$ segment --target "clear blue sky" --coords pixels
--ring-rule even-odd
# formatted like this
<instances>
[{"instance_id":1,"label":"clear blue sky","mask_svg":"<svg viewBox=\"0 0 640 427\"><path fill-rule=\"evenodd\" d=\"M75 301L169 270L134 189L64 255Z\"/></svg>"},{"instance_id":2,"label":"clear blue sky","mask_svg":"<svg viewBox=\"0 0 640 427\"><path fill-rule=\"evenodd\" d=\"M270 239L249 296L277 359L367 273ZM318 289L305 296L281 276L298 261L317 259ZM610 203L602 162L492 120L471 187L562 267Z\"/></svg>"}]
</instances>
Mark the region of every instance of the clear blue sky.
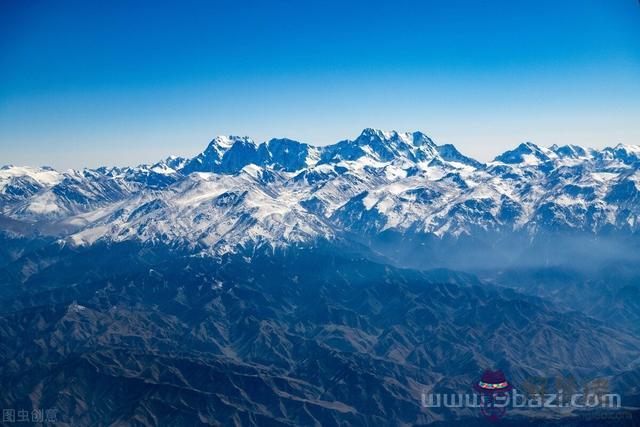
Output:
<instances>
[{"instance_id":1,"label":"clear blue sky","mask_svg":"<svg viewBox=\"0 0 640 427\"><path fill-rule=\"evenodd\" d=\"M441 143L453 143L466 153L485 160L527 139L542 145L573 143L597 147L619 143L640 144L640 4L638 0L488 1L268 1L146 2L40 1L0 0L0 164L47 164L59 168L151 162L171 154L192 155L202 150L215 134L248 135L259 141L284 136L320 145L355 136L365 127L424 131Z\"/></svg>"}]
</instances>

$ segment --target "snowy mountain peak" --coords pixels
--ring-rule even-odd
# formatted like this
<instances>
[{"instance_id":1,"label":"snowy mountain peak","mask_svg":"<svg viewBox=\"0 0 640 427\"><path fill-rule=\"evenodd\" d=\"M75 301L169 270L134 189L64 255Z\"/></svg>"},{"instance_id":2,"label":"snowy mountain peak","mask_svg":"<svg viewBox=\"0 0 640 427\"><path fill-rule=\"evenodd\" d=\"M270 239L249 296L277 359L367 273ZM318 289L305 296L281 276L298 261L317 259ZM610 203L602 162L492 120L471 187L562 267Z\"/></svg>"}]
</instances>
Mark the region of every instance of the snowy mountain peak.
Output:
<instances>
[{"instance_id":1,"label":"snowy mountain peak","mask_svg":"<svg viewBox=\"0 0 640 427\"><path fill-rule=\"evenodd\" d=\"M366 143L366 141L372 141L377 140L384 141L390 144L397 143L395 144L402 143L416 147L419 147L425 145L429 145L435 147L435 145L429 137L423 133L418 131L414 132L399 132L395 130L390 131L386 131L370 128L365 128L360 135L354 142L357 143Z\"/></svg>"},{"instance_id":2,"label":"snowy mountain peak","mask_svg":"<svg viewBox=\"0 0 640 427\"><path fill-rule=\"evenodd\" d=\"M47 167L36 168L36 167L5 165L0 170L0 200L4 197L11 198L18 198L32 194L44 188L49 188L57 184L63 180L63 175L51 168Z\"/></svg>"},{"instance_id":3,"label":"snowy mountain peak","mask_svg":"<svg viewBox=\"0 0 640 427\"><path fill-rule=\"evenodd\" d=\"M411 133L412 137L412 141L414 146L419 147L424 146L428 146L435 147L436 144L434 143L432 139L423 133L419 131L418 131Z\"/></svg>"},{"instance_id":4,"label":"snowy mountain peak","mask_svg":"<svg viewBox=\"0 0 640 427\"><path fill-rule=\"evenodd\" d=\"M245 165L253 164L287 172L296 172L315 165L324 164L335 164L345 161L355 161L359 159L366 159L377 164L390 163L409 165L421 162L428 163L434 161L439 164L446 162L454 162L479 168L481 164L461 154L452 146L447 146L440 149L428 136L421 132L408 132L386 131L366 127L355 140L344 140L332 145L316 147L287 138L277 138L258 144L248 137L226 136L216 137L201 154L174 167L165 162L171 168L186 174L194 172L238 173Z\"/></svg>"},{"instance_id":5,"label":"snowy mountain peak","mask_svg":"<svg viewBox=\"0 0 640 427\"><path fill-rule=\"evenodd\" d=\"M569 145L559 146L555 144L548 148L555 153L561 158L567 158L576 159L588 157L590 154L588 150L576 145Z\"/></svg>"},{"instance_id":6,"label":"snowy mountain peak","mask_svg":"<svg viewBox=\"0 0 640 427\"><path fill-rule=\"evenodd\" d=\"M609 153L616 159L621 161L627 164L636 162L640 161L640 146L634 145L628 145L619 143L615 147L611 148L606 148L601 152Z\"/></svg>"},{"instance_id":7,"label":"snowy mountain peak","mask_svg":"<svg viewBox=\"0 0 640 427\"><path fill-rule=\"evenodd\" d=\"M539 164L550 160L557 157L557 156L552 150L540 147L532 142L526 142L521 144L513 150L509 150L495 158L496 161L508 164L538 165Z\"/></svg>"},{"instance_id":8,"label":"snowy mountain peak","mask_svg":"<svg viewBox=\"0 0 640 427\"><path fill-rule=\"evenodd\" d=\"M322 162L329 163L343 161L351 161L366 157L378 162L402 162L407 161L414 162L430 160L438 156L437 147L430 138L420 132L408 133L400 133L396 131L383 131L367 127L355 140L345 140L331 146L324 147L322 155Z\"/></svg>"},{"instance_id":9,"label":"snowy mountain peak","mask_svg":"<svg viewBox=\"0 0 640 427\"><path fill-rule=\"evenodd\" d=\"M382 130L371 128L366 128L361 132L360 137L367 137L371 138L373 137L384 138L384 133Z\"/></svg>"},{"instance_id":10,"label":"snowy mountain peak","mask_svg":"<svg viewBox=\"0 0 640 427\"><path fill-rule=\"evenodd\" d=\"M178 156L172 155L158 163L163 163L168 166L168 167L177 171L183 168L187 162L189 160L188 159Z\"/></svg>"},{"instance_id":11,"label":"snowy mountain peak","mask_svg":"<svg viewBox=\"0 0 640 427\"><path fill-rule=\"evenodd\" d=\"M225 153L237 145L244 146L249 146L256 147L256 143L251 138L244 136L245 137L229 135L231 136L217 136L210 142L205 150L200 154L206 157L214 157L221 160Z\"/></svg>"},{"instance_id":12,"label":"snowy mountain peak","mask_svg":"<svg viewBox=\"0 0 640 427\"><path fill-rule=\"evenodd\" d=\"M640 152L640 146L636 145L619 143L613 148L618 149L623 149L627 151L636 152Z\"/></svg>"},{"instance_id":13,"label":"snowy mountain peak","mask_svg":"<svg viewBox=\"0 0 640 427\"><path fill-rule=\"evenodd\" d=\"M233 136L235 135L223 136L221 135L216 137L209 143L209 147L213 147L217 148L222 151L226 151L227 150L237 143L244 144L257 145L250 137L246 136Z\"/></svg>"},{"instance_id":14,"label":"snowy mountain peak","mask_svg":"<svg viewBox=\"0 0 640 427\"><path fill-rule=\"evenodd\" d=\"M283 170L289 172L298 171L307 167L312 164L316 163L318 159L318 150L304 143L285 138L272 139L265 144L269 154L269 160L275 169Z\"/></svg>"},{"instance_id":15,"label":"snowy mountain peak","mask_svg":"<svg viewBox=\"0 0 640 427\"><path fill-rule=\"evenodd\" d=\"M437 147L437 151L442 159L448 162L454 162L463 164L477 168L483 167L482 163L481 163L469 157L465 156L458 151L454 145L450 144L445 144Z\"/></svg>"},{"instance_id":16,"label":"snowy mountain peak","mask_svg":"<svg viewBox=\"0 0 640 427\"><path fill-rule=\"evenodd\" d=\"M247 156L253 161L258 148L255 142L249 137L231 136L216 136L209 144L203 152L186 163L182 170L187 173L196 172L225 172L225 170L236 172L248 163L243 162L242 157Z\"/></svg>"}]
</instances>

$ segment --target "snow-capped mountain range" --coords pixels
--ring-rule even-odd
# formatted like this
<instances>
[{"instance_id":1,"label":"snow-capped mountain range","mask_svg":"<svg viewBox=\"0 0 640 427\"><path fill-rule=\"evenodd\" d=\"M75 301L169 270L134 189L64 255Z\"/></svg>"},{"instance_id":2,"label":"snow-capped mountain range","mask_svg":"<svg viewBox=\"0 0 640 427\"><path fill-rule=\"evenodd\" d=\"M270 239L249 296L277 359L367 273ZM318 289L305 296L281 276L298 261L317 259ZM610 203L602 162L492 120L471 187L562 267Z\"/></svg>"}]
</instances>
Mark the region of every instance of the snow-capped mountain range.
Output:
<instances>
[{"instance_id":1,"label":"snow-capped mountain range","mask_svg":"<svg viewBox=\"0 0 640 427\"><path fill-rule=\"evenodd\" d=\"M424 408L419 397L426 389L445 393L468 390L487 367L500 367L517 387L533 377L558 388L558 374L586 388L594 378L606 378L628 408L640 400L640 286L640 147L620 145L599 150L570 146L542 148L527 142L485 164L463 155L453 145L438 145L421 132L403 133L365 129L359 137L320 148L282 138L258 144L246 137L217 137L193 159L170 157L155 164L65 171L42 168L6 166L0 169L0 391L0 407L55 408L73 425L139 424L232 425L381 425L466 424L477 424L478 413L467 408ZM529 422L530 411L509 414L512 426ZM549 416L556 425L559 412L535 413L536 420ZM559 414L579 424L584 412Z\"/></svg>"},{"instance_id":2,"label":"snow-capped mountain range","mask_svg":"<svg viewBox=\"0 0 640 427\"><path fill-rule=\"evenodd\" d=\"M221 253L258 245L277 247L323 239L361 239L389 234L454 240L467 237L516 233L533 238L543 232L577 232L595 235L618 231L634 234L640 229L640 147L626 144L600 150L571 146L540 147L526 142L485 164L463 155L453 145L438 145L422 132L404 133L366 129L356 138L320 148L288 139L275 139L259 144L247 137L216 137L203 152L191 159L171 157L152 165L59 171L48 168L5 166L0 169L0 209L5 231L30 230L54 236L66 244L77 245L132 240L192 248L207 253Z\"/></svg>"}]
</instances>

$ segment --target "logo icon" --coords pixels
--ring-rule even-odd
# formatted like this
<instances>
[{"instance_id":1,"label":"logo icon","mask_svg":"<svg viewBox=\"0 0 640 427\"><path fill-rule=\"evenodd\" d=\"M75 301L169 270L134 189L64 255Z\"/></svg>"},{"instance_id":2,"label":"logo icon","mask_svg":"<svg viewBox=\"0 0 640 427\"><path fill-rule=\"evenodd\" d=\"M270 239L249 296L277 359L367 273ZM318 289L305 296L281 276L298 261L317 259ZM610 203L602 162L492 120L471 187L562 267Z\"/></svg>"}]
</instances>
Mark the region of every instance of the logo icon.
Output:
<instances>
[{"instance_id":1,"label":"logo icon","mask_svg":"<svg viewBox=\"0 0 640 427\"><path fill-rule=\"evenodd\" d=\"M474 384L474 390L481 394L481 413L488 419L492 421L496 421L505 415L506 411L506 407L509 401L508 392L512 390L512 385L506 379L504 373L500 370L493 371L491 370L485 370L482 375L480 381Z\"/></svg>"}]
</instances>

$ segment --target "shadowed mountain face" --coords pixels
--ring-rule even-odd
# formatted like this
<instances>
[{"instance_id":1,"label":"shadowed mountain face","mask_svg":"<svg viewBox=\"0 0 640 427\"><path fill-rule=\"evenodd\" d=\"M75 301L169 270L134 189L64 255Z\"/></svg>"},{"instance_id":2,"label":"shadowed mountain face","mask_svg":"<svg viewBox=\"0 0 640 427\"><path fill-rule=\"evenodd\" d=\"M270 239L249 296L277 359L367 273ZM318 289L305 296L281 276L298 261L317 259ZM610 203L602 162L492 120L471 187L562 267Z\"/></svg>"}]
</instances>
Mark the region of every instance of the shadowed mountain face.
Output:
<instances>
[{"instance_id":1,"label":"shadowed mountain face","mask_svg":"<svg viewBox=\"0 0 640 427\"><path fill-rule=\"evenodd\" d=\"M472 276L443 270L421 272L399 269L370 261L355 253L324 244L312 249L292 249L275 253L256 252L211 259L170 252L166 249L127 244L76 250L46 246L31 255L43 264L34 268L31 259L24 257L2 269L2 303L0 357L1 404L5 407L59 408L60 417L73 424L109 425L113 423L170 424L307 425L371 424L382 425L411 424L478 416L470 410L428 410L421 407L421 393L426 390L468 390L486 366L498 366L517 384L529 378L561 373L582 380L601 376L626 375L640 353L640 339L577 313L563 313L541 300L481 283ZM634 389L627 384L627 393L633 398Z\"/></svg>"},{"instance_id":2,"label":"shadowed mountain face","mask_svg":"<svg viewBox=\"0 0 640 427\"><path fill-rule=\"evenodd\" d=\"M480 418L475 409L422 408L421 395L426 391L465 393L487 368L501 368L516 387L538 377L550 384L560 375L582 384L604 377L629 406L640 406L640 270L640 171L640 147L624 146L595 150L572 146L543 148L527 142L485 164L463 155L452 145L438 145L421 132L403 133L365 129L358 138L319 148L284 138L259 144L246 137L217 137L194 159L171 157L152 165L60 172L47 168L6 166L0 169L0 408L55 408L62 423L75 425L392 425L477 423ZM558 414L510 412L511 426Z\"/></svg>"}]
</instances>

